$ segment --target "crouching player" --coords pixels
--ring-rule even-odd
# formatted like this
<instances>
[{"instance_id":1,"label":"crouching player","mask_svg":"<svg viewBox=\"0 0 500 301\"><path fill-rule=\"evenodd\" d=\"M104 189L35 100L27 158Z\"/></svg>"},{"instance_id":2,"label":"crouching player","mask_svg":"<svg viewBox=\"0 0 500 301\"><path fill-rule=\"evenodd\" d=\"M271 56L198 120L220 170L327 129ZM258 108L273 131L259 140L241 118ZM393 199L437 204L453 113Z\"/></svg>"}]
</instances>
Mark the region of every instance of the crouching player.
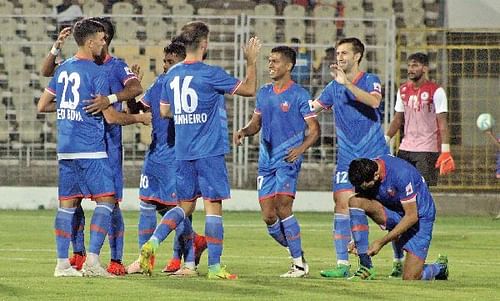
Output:
<instances>
[{"instance_id":1,"label":"crouching player","mask_svg":"<svg viewBox=\"0 0 500 301\"><path fill-rule=\"evenodd\" d=\"M435 263L425 264L431 240L436 211L433 199L423 178L414 166L401 159L389 155L385 155L373 160L364 158L356 159L350 163L348 174L350 182L355 186L356 194L349 201L352 234L360 261L360 268L349 280L372 280L375 276L375 271L370 258L376 255L386 243L393 242L407 252L403 268L403 280L448 280L448 260L446 256L440 255ZM385 236L374 241L369 246L368 237L368 224L367 215L382 228L389 231Z\"/></svg>"},{"instance_id":2,"label":"crouching player","mask_svg":"<svg viewBox=\"0 0 500 301\"><path fill-rule=\"evenodd\" d=\"M147 91L141 101L145 108L151 110L152 116L152 140L146 156L141 174L140 187L140 213L138 229L139 233L139 248L150 239L157 225L156 212L162 215L177 205L176 186L176 163L174 150L175 138L173 119L165 119L160 116L160 96L166 73L170 67L184 59L186 55L184 44L173 42L164 48L164 73L160 75ZM177 276L192 276L196 275L194 266L198 264L201 254L206 248L206 238L197 234L192 230L191 219L187 217L176 229L176 235L174 241L174 256L162 271ZM140 273L141 269L138 260L127 267L127 274ZM180 261L184 255L184 263L191 268L180 269Z\"/></svg>"}]
</instances>

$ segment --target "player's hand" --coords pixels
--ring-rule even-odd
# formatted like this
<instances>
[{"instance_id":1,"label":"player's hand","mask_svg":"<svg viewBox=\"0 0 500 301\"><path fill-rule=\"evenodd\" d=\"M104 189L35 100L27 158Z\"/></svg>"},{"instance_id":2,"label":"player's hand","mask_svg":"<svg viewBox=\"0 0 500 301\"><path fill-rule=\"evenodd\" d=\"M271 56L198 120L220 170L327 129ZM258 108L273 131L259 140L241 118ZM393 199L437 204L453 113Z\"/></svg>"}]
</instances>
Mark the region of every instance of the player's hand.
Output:
<instances>
[{"instance_id":1,"label":"player's hand","mask_svg":"<svg viewBox=\"0 0 500 301\"><path fill-rule=\"evenodd\" d=\"M140 65L136 64L133 64L130 69L137 77L140 82L142 82L142 81L144 74L141 70Z\"/></svg>"},{"instance_id":2,"label":"player's hand","mask_svg":"<svg viewBox=\"0 0 500 301\"><path fill-rule=\"evenodd\" d=\"M245 136L241 130L239 130L233 133L233 143L238 146L241 145L242 145L243 140Z\"/></svg>"},{"instance_id":3,"label":"player's hand","mask_svg":"<svg viewBox=\"0 0 500 301\"><path fill-rule=\"evenodd\" d=\"M143 113L139 114L140 118L142 124L146 125L150 125L152 121L152 114L149 112L145 112L147 113Z\"/></svg>"},{"instance_id":4,"label":"player's hand","mask_svg":"<svg viewBox=\"0 0 500 301\"><path fill-rule=\"evenodd\" d=\"M358 255L358 253L357 249L353 240L351 240L348 245L348 253L356 256Z\"/></svg>"},{"instance_id":5,"label":"player's hand","mask_svg":"<svg viewBox=\"0 0 500 301\"><path fill-rule=\"evenodd\" d=\"M303 154L304 150L303 150L299 147L297 147L289 150L287 156L285 157L285 161L291 163L295 161Z\"/></svg>"},{"instance_id":6,"label":"player's hand","mask_svg":"<svg viewBox=\"0 0 500 301\"><path fill-rule=\"evenodd\" d=\"M455 169L455 164L450 152L442 152L438 158L437 162L436 160L435 168L439 168L440 174L441 175L445 175L454 171Z\"/></svg>"},{"instance_id":7,"label":"player's hand","mask_svg":"<svg viewBox=\"0 0 500 301\"><path fill-rule=\"evenodd\" d=\"M93 115L97 114L109 107L110 103L109 99L105 96L99 95L94 98L95 99L90 100L91 104L85 107L84 106L84 110L88 113L90 113Z\"/></svg>"},{"instance_id":8,"label":"player's hand","mask_svg":"<svg viewBox=\"0 0 500 301\"><path fill-rule=\"evenodd\" d=\"M243 48L244 54L245 59L249 62L253 64L254 63L256 63L259 52L261 47L261 43L259 39L257 37L253 37L249 39L249 40Z\"/></svg>"},{"instance_id":9,"label":"player's hand","mask_svg":"<svg viewBox=\"0 0 500 301\"><path fill-rule=\"evenodd\" d=\"M349 83L349 81L347 78L347 76L342 68L340 68L337 64L334 64L330 65L330 73L335 81L339 83L340 84L345 85Z\"/></svg>"},{"instance_id":10,"label":"player's hand","mask_svg":"<svg viewBox=\"0 0 500 301\"><path fill-rule=\"evenodd\" d=\"M382 242L380 240L376 240L372 242L372 243L369 247L366 255L373 256L377 255L379 251L380 251L383 246Z\"/></svg>"},{"instance_id":11,"label":"player's hand","mask_svg":"<svg viewBox=\"0 0 500 301\"><path fill-rule=\"evenodd\" d=\"M54 48L59 49L61 49L62 48L65 41L70 35L71 33L71 27L65 27L67 28L62 29L58 36L58 37L54 44Z\"/></svg>"}]
</instances>

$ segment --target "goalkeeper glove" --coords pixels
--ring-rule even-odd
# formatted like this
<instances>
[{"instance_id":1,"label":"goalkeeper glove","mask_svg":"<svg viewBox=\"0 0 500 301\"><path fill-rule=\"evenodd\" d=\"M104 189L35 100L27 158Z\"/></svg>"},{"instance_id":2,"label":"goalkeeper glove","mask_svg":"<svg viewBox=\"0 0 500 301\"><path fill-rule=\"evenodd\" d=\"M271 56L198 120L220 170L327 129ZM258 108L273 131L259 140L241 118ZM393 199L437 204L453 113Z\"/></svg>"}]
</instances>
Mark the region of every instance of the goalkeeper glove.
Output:
<instances>
[{"instance_id":1,"label":"goalkeeper glove","mask_svg":"<svg viewBox=\"0 0 500 301\"><path fill-rule=\"evenodd\" d=\"M449 144L442 144L441 151L442 151L436 162L435 167L435 168L439 168L440 174L441 175L445 175L455 170L455 164L453 159L451 155L450 148Z\"/></svg>"}]
</instances>

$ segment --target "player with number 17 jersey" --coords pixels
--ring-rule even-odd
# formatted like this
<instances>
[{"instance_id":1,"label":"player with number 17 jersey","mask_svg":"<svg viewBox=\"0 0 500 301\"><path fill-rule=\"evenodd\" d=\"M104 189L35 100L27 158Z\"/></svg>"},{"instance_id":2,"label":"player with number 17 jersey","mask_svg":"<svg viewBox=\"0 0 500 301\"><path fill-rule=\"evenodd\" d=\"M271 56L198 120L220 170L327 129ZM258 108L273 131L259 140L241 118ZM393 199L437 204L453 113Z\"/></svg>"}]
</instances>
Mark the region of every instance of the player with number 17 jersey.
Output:
<instances>
[{"instance_id":1,"label":"player with number 17 jersey","mask_svg":"<svg viewBox=\"0 0 500 301\"><path fill-rule=\"evenodd\" d=\"M352 190L353 186L349 182L347 178L347 173L350 162L355 159L361 157L374 157L390 153L385 141L384 134L381 123L381 114L379 110L357 101L355 95L344 86L332 80L323 90L318 99L319 103L326 109L333 108L336 128L337 142L336 171L334 175L333 188L334 192L342 190ZM357 87L371 94L381 94L381 86L380 81L376 75L370 73L360 72L353 82Z\"/></svg>"},{"instance_id":2,"label":"player with number 17 jersey","mask_svg":"<svg viewBox=\"0 0 500 301\"><path fill-rule=\"evenodd\" d=\"M224 94L226 93L233 94L242 82L228 74L222 67L211 66L199 61L184 61L172 67L167 73L161 96L161 104L171 104L175 127L175 152L177 160L192 160L214 156L223 155L229 152L228 130Z\"/></svg>"},{"instance_id":3,"label":"player with number 17 jersey","mask_svg":"<svg viewBox=\"0 0 500 301\"><path fill-rule=\"evenodd\" d=\"M87 105L86 100L90 100L99 94L104 96L109 95L110 88L104 71L91 60L81 59L75 56L65 61L56 71L46 90L56 97L56 101L58 133L58 138L57 151L59 160L68 159L94 159L107 158L106 150L105 137L104 118L102 114L95 115L87 114L84 108Z\"/></svg>"}]
</instances>

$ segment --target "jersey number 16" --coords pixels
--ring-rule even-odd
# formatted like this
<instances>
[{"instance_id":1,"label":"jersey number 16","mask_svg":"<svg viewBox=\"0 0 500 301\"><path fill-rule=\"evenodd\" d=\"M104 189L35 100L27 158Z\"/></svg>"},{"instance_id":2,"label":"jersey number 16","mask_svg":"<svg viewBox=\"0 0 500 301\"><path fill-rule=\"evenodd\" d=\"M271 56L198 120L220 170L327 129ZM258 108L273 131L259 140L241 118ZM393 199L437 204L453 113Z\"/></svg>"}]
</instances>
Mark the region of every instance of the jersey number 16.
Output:
<instances>
[{"instance_id":1,"label":"jersey number 16","mask_svg":"<svg viewBox=\"0 0 500 301\"><path fill-rule=\"evenodd\" d=\"M180 77L176 75L170 83L170 87L173 91L174 95L174 114L193 113L196 109L198 105L198 96L195 90L189 86L194 76L187 76L183 79L181 88L180 81Z\"/></svg>"}]
</instances>

